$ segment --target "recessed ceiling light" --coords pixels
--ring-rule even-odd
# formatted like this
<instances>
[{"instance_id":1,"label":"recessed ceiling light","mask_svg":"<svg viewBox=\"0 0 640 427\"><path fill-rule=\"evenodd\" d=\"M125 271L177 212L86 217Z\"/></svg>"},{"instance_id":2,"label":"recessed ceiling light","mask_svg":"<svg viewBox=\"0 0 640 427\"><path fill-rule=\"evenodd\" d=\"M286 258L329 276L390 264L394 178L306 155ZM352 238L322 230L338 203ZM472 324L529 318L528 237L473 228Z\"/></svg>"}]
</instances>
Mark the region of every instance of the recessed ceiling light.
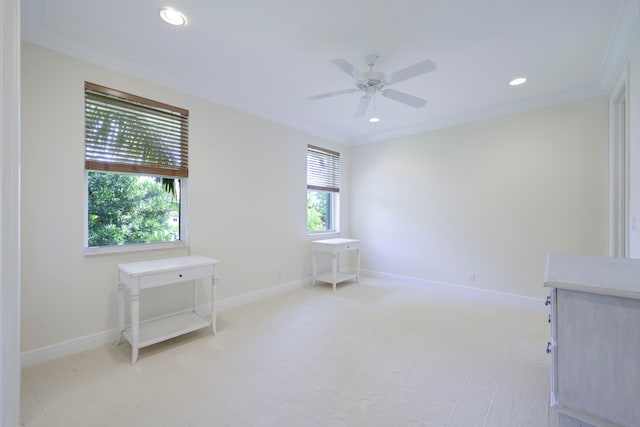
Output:
<instances>
[{"instance_id":1,"label":"recessed ceiling light","mask_svg":"<svg viewBox=\"0 0 640 427\"><path fill-rule=\"evenodd\" d=\"M370 119L369 117L369 122L372 123L378 123L380 120L380 118L376 117L371 117Z\"/></svg>"},{"instance_id":2,"label":"recessed ceiling light","mask_svg":"<svg viewBox=\"0 0 640 427\"><path fill-rule=\"evenodd\" d=\"M527 78L523 77L517 77L519 78L515 78L509 82L509 85L512 86L517 86L522 84L526 82L527 80Z\"/></svg>"},{"instance_id":3,"label":"recessed ceiling light","mask_svg":"<svg viewBox=\"0 0 640 427\"><path fill-rule=\"evenodd\" d=\"M182 26L186 25L187 21L185 15L181 12L177 10L170 7L163 7L159 12L161 19L165 22L172 25L178 26Z\"/></svg>"}]
</instances>

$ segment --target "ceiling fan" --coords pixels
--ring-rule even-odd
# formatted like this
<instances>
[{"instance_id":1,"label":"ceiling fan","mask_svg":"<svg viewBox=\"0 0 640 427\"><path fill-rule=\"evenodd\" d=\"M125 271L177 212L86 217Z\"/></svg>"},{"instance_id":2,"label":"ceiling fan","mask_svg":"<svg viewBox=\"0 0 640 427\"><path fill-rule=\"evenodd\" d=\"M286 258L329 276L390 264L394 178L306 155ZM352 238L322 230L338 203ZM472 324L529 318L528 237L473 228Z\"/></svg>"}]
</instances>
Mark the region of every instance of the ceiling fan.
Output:
<instances>
[{"instance_id":1,"label":"ceiling fan","mask_svg":"<svg viewBox=\"0 0 640 427\"><path fill-rule=\"evenodd\" d=\"M370 70L363 72L358 71L347 61L343 59L335 59L331 61L338 68L351 76L355 79L355 88L341 90L308 97L308 100L313 101L340 95L353 93L359 91L364 92L357 107L355 117L361 117L365 115L371 101L378 92L383 96L415 108L420 108L424 106L427 101L418 97L386 87L391 85L435 70L436 66L431 60L425 60L391 74L386 75L381 72L372 70L379 58L378 55L372 54L364 58Z\"/></svg>"}]
</instances>

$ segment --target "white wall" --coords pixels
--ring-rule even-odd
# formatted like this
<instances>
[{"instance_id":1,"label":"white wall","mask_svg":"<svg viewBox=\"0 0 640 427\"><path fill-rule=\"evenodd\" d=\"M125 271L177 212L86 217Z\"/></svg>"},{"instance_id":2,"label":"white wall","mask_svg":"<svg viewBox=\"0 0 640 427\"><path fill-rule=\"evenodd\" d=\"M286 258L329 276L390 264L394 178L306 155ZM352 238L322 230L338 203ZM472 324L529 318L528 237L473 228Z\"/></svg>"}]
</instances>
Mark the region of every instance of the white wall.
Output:
<instances>
[{"instance_id":1,"label":"white wall","mask_svg":"<svg viewBox=\"0 0 640 427\"><path fill-rule=\"evenodd\" d=\"M562 252L595 255L607 255L608 207L608 106L606 96L565 105L512 115L386 142L354 147L351 154L352 235L362 240L363 267L371 270L537 297L543 297L546 292L542 287L547 252ZM471 272L475 273L475 281L468 280Z\"/></svg>"},{"instance_id":2,"label":"white wall","mask_svg":"<svg viewBox=\"0 0 640 427\"><path fill-rule=\"evenodd\" d=\"M20 94L20 5L18 0L3 0L0 4L0 236L0 427L11 427L19 425L21 363L20 356L20 234L19 226L20 174L20 117L19 112Z\"/></svg>"},{"instance_id":3,"label":"white wall","mask_svg":"<svg viewBox=\"0 0 640 427\"><path fill-rule=\"evenodd\" d=\"M187 250L171 250L113 255L84 256L83 250L84 156L83 128L84 80L100 84L190 110L190 169L189 188L191 253L221 259L219 298L223 299L251 293L280 284L309 279L311 267L309 239L306 234L306 146L312 144L340 151L343 164L342 231L348 232L349 186L348 151L343 147L261 119L179 93L23 42L22 53L22 134L23 138L22 193L22 351L28 351L109 330L116 327L115 302L117 283L116 264L135 260L184 255ZM149 291L142 299L141 316L159 315L162 311L187 307L190 294L177 287Z\"/></svg>"}]
</instances>

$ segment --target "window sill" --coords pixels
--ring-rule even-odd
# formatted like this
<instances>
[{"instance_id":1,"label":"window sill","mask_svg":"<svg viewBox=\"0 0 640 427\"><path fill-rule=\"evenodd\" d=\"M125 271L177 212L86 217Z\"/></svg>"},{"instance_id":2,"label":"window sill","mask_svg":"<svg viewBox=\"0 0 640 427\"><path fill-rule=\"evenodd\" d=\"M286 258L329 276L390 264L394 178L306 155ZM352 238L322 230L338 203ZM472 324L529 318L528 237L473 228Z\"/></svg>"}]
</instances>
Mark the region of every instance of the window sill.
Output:
<instances>
[{"instance_id":1,"label":"window sill","mask_svg":"<svg viewBox=\"0 0 640 427\"><path fill-rule=\"evenodd\" d=\"M152 243L136 244L112 246L96 247L85 247L84 252L85 256L89 256L138 252L150 251L168 249L188 249L189 245L185 242L180 241L176 242L166 242Z\"/></svg>"},{"instance_id":2,"label":"window sill","mask_svg":"<svg viewBox=\"0 0 640 427\"><path fill-rule=\"evenodd\" d=\"M340 232L338 231L327 231L325 232L324 232L307 233L307 237L311 240L316 240L334 238L340 237Z\"/></svg>"}]
</instances>

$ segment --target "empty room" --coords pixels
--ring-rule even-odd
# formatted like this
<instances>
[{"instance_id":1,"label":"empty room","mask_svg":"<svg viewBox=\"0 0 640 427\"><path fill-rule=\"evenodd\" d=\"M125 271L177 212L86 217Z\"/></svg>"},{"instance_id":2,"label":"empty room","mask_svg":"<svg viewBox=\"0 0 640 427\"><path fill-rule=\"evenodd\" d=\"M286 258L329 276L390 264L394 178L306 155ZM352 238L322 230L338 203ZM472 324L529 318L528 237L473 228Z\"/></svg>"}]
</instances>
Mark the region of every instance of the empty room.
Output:
<instances>
[{"instance_id":1,"label":"empty room","mask_svg":"<svg viewBox=\"0 0 640 427\"><path fill-rule=\"evenodd\" d=\"M240 2L187 1L3 0L2 5L2 185L1 426L420 426L441 427L640 426L640 366L634 357L640 349L640 139L640 0L488 1L385 0Z\"/></svg>"}]
</instances>

